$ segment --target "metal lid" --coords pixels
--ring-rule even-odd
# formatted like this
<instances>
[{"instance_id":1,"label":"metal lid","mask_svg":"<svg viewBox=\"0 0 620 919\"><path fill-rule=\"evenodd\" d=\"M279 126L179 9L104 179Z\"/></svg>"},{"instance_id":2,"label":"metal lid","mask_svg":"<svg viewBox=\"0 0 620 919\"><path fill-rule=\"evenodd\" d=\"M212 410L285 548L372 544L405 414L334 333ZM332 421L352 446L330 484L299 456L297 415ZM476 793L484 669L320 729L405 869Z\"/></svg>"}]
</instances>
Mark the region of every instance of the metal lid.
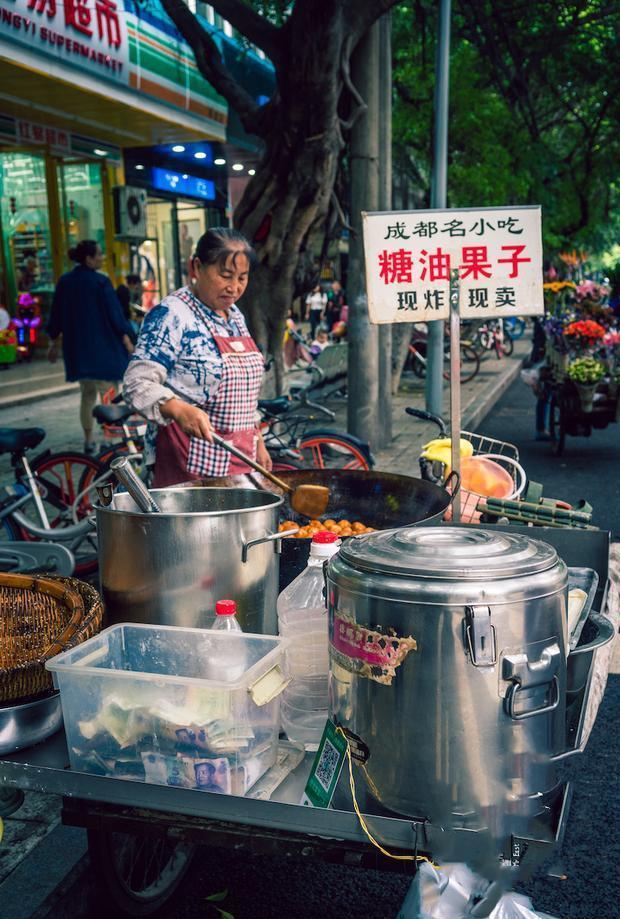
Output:
<instances>
[{"instance_id":1,"label":"metal lid","mask_svg":"<svg viewBox=\"0 0 620 919\"><path fill-rule=\"evenodd\" d=\"M340 558L353 567L368 572L377 572L408 577L475 581L527 575L546 570L558 563L557 551L551 546L523 535L466 528L448 527L407 527L399 529L379 532L349 540L340 548Z\"/></svg>"}]
</instances>

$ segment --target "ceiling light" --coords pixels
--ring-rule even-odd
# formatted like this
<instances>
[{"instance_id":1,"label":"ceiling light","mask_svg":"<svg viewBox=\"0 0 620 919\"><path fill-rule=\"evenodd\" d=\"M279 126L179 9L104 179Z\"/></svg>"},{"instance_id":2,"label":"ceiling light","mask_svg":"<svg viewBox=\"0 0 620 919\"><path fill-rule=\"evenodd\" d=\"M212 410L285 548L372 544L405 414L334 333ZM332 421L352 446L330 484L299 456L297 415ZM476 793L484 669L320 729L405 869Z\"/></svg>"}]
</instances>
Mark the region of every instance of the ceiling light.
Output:
<instances>
[{"instance_id":1,"label":"ceiling light","mask_svg":"<svg viewBox=\"0 0 620 919\"><path fill-rule=\"evenodd\" d=\"M182 177L183 180L187 180L189 178L188 174L183 174Z\"/></svg>"},{"instance_id":2,"label":"ceiling light","mask_svg":"<svg viewBox=\"0 0 620 919\"><path fill-rule=\"evenodd\" d=\"M256 170L254 169L249 169L248 171L248 175L252 176L255 175Z\"/></svg>"},{"instance_id":3,"label":"ceiling light","mask_svg":"<svg viewBox=\"0 0 620 919\"><path fill-rule=\"evenodd\" d=\"M244 168L243 164L239 163L234 163L232 166L233 171L242 171Z\"/></svg>"},{"instance_id":4,"label":"ceiling light","mask_svg":"<svg viewBox=\"0 0 620 919\"><path fill-rule=\"evenodd\" d=\"M194 155L195 158L201 160L206 158L207 156L206 152L202 151L197 151Z\"/></svg>"},{"instance_id":5,"label":"ceiling light","mask_svg":"<svg viewBox=\"0 0 620 919\"><path fill-rule=\"evenodd\" d=\"M135 165L135 170L138 171L142 171L145 169L144 165L140 164L136 164L138 165Z\"/></svg>"},{"instance_id":6,"label":"ceiling light","mask_svg":"<svg viewBox=\"0 0 620 919\"><path fill-rule=\"evenodd\" d=\"M221 158L217 158L214 160L214 164L219 166L220 165L224 165L226 164L226 160L225 159L220 157Z\"/></svg>"},{"instance_id":7,"label":"ceiling light","mask_svg":"<svg viewBox=\"0 0 620 919\"><path fill-rule=\"evenodd\" d=\"M98 156L102 156L100 157L106 156L108 152L105 150L98 148L94 148L93 153Z\"/></svg>"},{"instance_id":8,"label":"ceiling light","mask_svg":"<svg viewBox=\"0 0 620 919\"><path fill-rule=\"evenodd\" d=\"M185 146L180 144L179 144L172 146L172 152L177 153L181 153L185 152Z\"/></svg>"}]
</instances>

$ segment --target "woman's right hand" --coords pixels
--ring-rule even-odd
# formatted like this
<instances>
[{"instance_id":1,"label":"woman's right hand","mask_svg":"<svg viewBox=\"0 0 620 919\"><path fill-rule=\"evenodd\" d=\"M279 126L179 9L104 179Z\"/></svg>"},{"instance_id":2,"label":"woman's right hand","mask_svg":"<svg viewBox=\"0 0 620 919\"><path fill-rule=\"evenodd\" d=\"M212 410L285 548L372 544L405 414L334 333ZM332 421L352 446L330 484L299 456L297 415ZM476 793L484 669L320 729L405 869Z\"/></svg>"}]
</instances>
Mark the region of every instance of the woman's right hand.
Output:
<instances>
[{"instance_id":1,"label":"woman's right hand","mask_svg":"<svg viewBox=\"0 0 620 919\"><path fill-rule=\"evenodd\" d=\"M180 399L174 398L162 404L160 408L162 416L174 420L186 435L212 442L213 429L208 416L201 408L189 404Z\"/></svg>"}]
</instances>

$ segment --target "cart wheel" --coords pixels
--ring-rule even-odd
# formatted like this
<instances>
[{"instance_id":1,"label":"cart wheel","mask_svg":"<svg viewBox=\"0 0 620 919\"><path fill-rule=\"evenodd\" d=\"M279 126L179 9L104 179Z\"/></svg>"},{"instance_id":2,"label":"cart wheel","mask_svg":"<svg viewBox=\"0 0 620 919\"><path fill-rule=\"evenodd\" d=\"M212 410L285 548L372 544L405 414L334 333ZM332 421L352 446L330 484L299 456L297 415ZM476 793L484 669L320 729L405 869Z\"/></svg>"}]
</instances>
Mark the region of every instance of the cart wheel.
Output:
<instances>
[{"instance_id":1,"label":"cart wheel","mask_svg":"<svg viewBox=\"0 0 620 919\"><path fill-rule=\"evenodd\" d=\"M90 859L99 889L104 898L99 907L102 915L117 915L135 917L152 915L166 903L175 891L189 868L195 847L189 844L175 842L159 837L88 829L88 844Z\"/></svg>"},{"instance_id":2,"label":"cart wheel","mask_svg":"<svg viewBox=\"0 0 620 919\"><path fill-rule=\"evenodd\" d=\"M561 401L553 396L550 407L550 417L549 421L552 450L555 456L562 456L564 451L566 431L565 427L564 410Z\"/></svg>"}]
</instances>

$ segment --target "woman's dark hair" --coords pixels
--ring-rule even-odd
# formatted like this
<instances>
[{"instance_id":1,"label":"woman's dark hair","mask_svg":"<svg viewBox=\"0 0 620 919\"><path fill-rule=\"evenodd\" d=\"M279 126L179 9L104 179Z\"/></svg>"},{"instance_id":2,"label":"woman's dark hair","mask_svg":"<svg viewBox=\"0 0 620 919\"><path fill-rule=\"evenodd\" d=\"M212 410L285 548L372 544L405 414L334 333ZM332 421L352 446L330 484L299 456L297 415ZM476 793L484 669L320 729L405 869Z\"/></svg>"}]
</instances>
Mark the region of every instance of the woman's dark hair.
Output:
<instances>
[{"instance_id":1,"label":"woman's dark hair","mask_svg":"<svg viewBox=\"0 0 620 919\"><path fill-rule=\"evenodd\" d=\"M69 250L68 255L69 259L81 265L84 265L87 257L96 257L98 244L95 240L83 240Z\"/></svg>"},{"instance_id":2,"label":"woman's dark hair","mask_svg":"<svg viewBox=\"0 0 620 919\"><path fill-rule=\"evenodd\" d=\"M193 258L198 258L203 265L211 265L216 264L223 269L228 259L232 254L232 261L236 268L237 255L245 255L251 267L254 263L256 258L253 249L248 240L238 231L225 227L214 227L206 231L197 242Z\"/></svg>"}]
</instances>

